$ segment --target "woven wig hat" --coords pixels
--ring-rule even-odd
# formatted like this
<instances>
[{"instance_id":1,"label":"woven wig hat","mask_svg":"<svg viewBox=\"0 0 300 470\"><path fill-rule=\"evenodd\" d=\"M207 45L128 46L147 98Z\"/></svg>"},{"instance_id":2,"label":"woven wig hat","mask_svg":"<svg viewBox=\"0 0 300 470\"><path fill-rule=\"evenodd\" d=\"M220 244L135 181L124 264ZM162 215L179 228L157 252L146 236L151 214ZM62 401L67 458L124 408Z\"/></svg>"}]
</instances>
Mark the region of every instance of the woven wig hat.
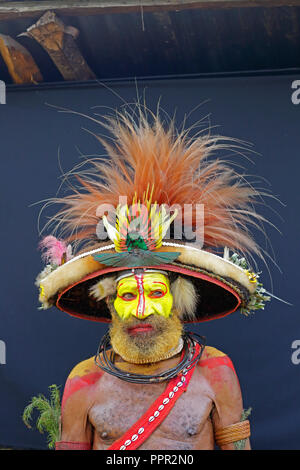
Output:
<instances>
[{"instance_id":1,"label":"woven wig hat","mask_svg":"<svg viewBox=\"0 0 300 470\"><path fill-rule=\"evenodd\" d=\"M225 316L240 308L243 314L263 306L267 298L257 276L247 267L245 257L252 254L260 255L260 250L248 230L248 225L258 226L264 219L255 212L253 205L260 194L225 162L213 157L216 151L229 146L220 142L226 138L203 135L191 138L187 131L177 132L172 122L166 127L157 115L151 115L150 119L140 110L138 122L125 113L100 123L112 133L112 142L96 136L106 149L109 158L88 160L89 169L75 174L80 186L73 194L53 200L63 207L52 220L58 229L62 229L65 242L50 235L41 242L44 258L48 263L37 279L43 309L56 305L59 309L77 317L98 321L111 321L106 297L116 294L116 280L123 272L132 275L138 270L158 270L168 273L173 297L173 307L179 311L184 321L205 321ZM175 224L193 233L196 241L175 237ZM200 227L198 221L199 207L203 208ZM79 247L77 254L72 254L72 245Z\"/></svg>"}]
</instances>

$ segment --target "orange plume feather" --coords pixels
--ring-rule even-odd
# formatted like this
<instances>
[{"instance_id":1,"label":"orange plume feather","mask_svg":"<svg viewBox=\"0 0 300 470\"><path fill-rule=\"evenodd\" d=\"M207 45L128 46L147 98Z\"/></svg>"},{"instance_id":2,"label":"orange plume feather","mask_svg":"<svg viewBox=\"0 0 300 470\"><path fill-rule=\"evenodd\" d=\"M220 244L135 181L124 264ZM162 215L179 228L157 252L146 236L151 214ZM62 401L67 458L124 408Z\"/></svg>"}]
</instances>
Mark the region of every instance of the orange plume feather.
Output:
<instances>
[{"instance_id":1,"label":"orange plume feather","mask_svg":"<svg viewBox=\"0 0 300 470\"><path fill-rule=\"evenodd\" d=\"M127 205L136 199L142 200L147 188L153 188L152 201L159 204L178 205L183 208L184 204L193 204L191 223L195 225L196 215L196 204L204 204L204 246L209 249L227 246L231 249L246 254L252 252L260 255L260 251L248 228L252 225L259 228L265 219L256 212L253 205L261 197L261 193L247 183L244 177L236 173L226 161L214 158L215 151L222 149L229 149L234 147L225 142L230 139L220 136L203 135L191 138L188 130L177 132L173 121L166 126L158 115L151 115L151 120L140 110L138 122L127 113L118 113L115 118L107 117L101 124L112 134L112 140L96 136L107 152L108 159L88 159L89 169L74 173L81 185L81 189L74 189L74 194L51 200L64 206L51 221L56 223L56 228L63 228L68 240L75 239L81 241L86 246L96 239L96 226L101 218L96 213L99 204L110 204L116 207L119 203L119 196L127 196Z\"/></svg>"}]
</instances>

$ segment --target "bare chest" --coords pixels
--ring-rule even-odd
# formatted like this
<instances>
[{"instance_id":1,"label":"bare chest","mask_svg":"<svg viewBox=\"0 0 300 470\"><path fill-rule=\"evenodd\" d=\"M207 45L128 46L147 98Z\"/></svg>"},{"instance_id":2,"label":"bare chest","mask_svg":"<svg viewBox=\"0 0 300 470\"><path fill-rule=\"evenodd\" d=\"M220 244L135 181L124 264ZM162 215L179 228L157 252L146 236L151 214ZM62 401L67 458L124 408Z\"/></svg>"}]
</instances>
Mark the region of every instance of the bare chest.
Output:
<instances>
[{"instance_id":1,"label":"bare chest","mask_svg":"<svg viewBox=\"0 0 300 470\"><path fill-rule=\"evenodd\" d=\"M104 449L108 447L125 433L148 409L153 403L165 390L166 384L131 384L109 376L105 375L98 385L94 393L93 403L89 411L89 420L94 430L94 447ZM212 428L210 418L213 402L213 392L204 377L195 373L187 390L178 398L165 419L155 430L140 448L149 449L190 449L197 448L200 436L204 435L206 441L212 441Z\"/></svg>"}]
</instances>

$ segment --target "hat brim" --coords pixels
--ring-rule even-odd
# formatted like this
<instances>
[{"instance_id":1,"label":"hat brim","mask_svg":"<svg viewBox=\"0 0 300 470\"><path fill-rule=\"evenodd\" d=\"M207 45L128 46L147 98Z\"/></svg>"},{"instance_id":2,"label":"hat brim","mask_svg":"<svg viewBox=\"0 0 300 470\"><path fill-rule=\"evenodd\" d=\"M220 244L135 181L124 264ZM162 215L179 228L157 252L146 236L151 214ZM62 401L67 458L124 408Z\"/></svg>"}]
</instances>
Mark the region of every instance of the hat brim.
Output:
<instances>
[{"instance_id":1,"label":"hat brim","mask_svg":"<svg viewBox=\"0 0 300 470\"><path fill-rule=\"evenodd\" d=\"M196 315L194 320L186 320L186 322L202 322L223 317L237 310L242 302L242 298L234 288L230 286L230 282L225 283L218 279L213 278L203 273L189 270L180 266L164 265L152 266L151 269L161 269L189 277L193 282L199 295L199 301L196 310ZM100 278L112 272L123 270L128 270L128 268L121 268L117 269L107 268L107 269L92 273L80 281L70 286L59 294L56 305L59 309L73 316L84 319L101 322L111 322L111 316L105 299L98 301L88 294L90 287L95 283L95 279Z\"/></svg>"},{"instance_id":2,"label":"hat brim","mask_svg":"<svg viewBox=\"0 0 300 470\"><path fill-rule=\"evenodd\" d=\"M199 299L196 310L196 315L192 322L202 322L223 317L232 313L242 306L246 305L250 295L255 289L244 270L225 259L212 253L189 246L175 243L165 243L159 251L180 251L181 253L177 260L169 264L148 267L167 271L172 275L186 276L194 283ZM93 254L98 251L96 249L80 255L50 274L42 281L43 287L43 295L61 310L73 316L99 322L110 322L110 313L105 300L98 301L89 295L89 291L96 281L102 277L128 269L128 267L109 267L102 265L94 259ZM100 247L99 251L115 252L110 244L105 247Z\"/></svg>"}]
</instances>

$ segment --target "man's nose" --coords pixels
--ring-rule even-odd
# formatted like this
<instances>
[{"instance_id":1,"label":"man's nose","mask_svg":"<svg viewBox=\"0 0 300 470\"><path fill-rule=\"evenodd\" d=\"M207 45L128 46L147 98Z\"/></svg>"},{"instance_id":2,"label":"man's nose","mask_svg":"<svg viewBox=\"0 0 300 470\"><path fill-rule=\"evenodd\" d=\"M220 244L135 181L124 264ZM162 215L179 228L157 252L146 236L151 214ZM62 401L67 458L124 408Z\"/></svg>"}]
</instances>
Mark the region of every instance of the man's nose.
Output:
<instances>
[{"instance_id":1,"label":"man's nose","mask_svg":"<svg viewBox=\"0 0 300 470\"><path fill-rule=\"evenodd\" d=\"M138 307L133 308L131 312L131 314L137 318L145 318L155 313L151 305L143 304L143 302L139 302L137 306Z\"/></svg>"}]
</instances>

